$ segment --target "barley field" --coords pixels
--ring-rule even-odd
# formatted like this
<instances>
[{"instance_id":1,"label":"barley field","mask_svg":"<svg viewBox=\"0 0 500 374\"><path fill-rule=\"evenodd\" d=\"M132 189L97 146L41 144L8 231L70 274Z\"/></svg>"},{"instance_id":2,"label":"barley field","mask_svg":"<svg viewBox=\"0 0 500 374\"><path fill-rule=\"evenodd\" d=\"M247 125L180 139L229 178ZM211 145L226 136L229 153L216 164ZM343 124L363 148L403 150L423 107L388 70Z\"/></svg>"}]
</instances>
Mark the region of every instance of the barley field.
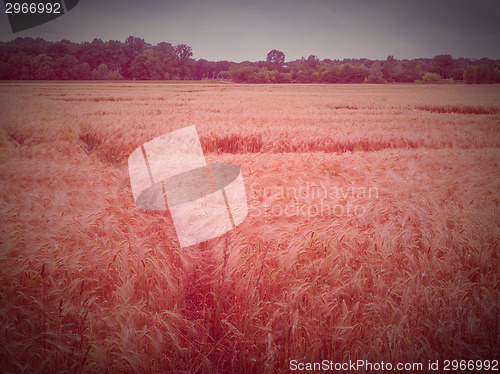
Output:
<instances>
[{"instance_id":1,"label":"barley field","mask_svg":"<svg viewBox=\"0 0 500 374\"><path fill-rule=\"evenodd\" d=\"M396 363L422 363L424 369L411 372L428 372L427 363L448 360L500 360L500 87L496 85L244 85L216 83L99 82L0 82L0 364L4 373L288 373L300 363L364 361ZM218 238L181 250L169 212L137 209L132 196L127 165L128 156L140 145L162 134L195 124L208 162L230 162L242 168L250 214L239 227ZM367 367L342 372L374 372Z\"/></svg>"}]
</instances>

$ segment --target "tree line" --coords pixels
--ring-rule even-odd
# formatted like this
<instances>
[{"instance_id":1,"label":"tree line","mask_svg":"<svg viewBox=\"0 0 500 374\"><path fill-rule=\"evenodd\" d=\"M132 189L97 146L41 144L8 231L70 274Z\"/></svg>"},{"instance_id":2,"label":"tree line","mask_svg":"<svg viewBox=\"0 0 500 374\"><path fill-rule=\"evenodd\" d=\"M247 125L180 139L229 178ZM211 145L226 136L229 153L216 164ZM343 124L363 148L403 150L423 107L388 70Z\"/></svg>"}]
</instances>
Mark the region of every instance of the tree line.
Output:
<instances>
[{"instance_id":1,"label":"tree line","mask_svg":"<svg viewBox=\"0 0 500 374\"><path fill-rule=\"evenodd\" d=\"M242 83L338 83L441 82L463 81L469 84L500 83L500 60L459 58L455 59L448 55L438 55L431 59L427 58L397 60L392 55L383 60L357 59L332 60L328 59L321 60L313 55L293 61L285 61L285 53L276 49L270 51L264 61L235 63L230 61L208 61L204 59L194 60L191 47L184 44L174 45L163 41L153 46L140 37L130 36L124 42L112 40L106 42L96 38L91 42L75 43L68 40L57 42L50 42L40 38L20 38L7 42L0 42L0 80L134 80L191 80L214 79L229 80Z\"/></svg>"}]
</instances>

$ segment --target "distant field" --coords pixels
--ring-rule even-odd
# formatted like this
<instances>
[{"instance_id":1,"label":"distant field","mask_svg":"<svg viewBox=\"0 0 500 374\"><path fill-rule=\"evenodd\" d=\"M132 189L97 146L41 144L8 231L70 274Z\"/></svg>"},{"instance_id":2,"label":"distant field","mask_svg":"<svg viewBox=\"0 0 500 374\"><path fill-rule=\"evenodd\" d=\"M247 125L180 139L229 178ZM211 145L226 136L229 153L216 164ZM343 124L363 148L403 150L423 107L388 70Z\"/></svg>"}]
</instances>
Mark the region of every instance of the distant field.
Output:
<instances>
[{"instance_id":1,"label":"distant field","mask_svg":"<svg viewBox=\"0 0 500 374\"><path fill-rule=\"evenodd\" d=\"M297 363L366 361L391 363L395 372L397 363L423 363L423 373L430 361L459 360L500 360L500 85L301 85L167 84L152 82L40 82L34 83L0 82L0 363L4 372L115 373L286 373ZM167 132L196 124L207 161L234 163L242 169L250 213L243 223L227 235L181 250L168 212L142 211L133 202L127 167L128 155L143 143ZM356 373L369 372L363 366Z\"/></svg>"}]
</instances>

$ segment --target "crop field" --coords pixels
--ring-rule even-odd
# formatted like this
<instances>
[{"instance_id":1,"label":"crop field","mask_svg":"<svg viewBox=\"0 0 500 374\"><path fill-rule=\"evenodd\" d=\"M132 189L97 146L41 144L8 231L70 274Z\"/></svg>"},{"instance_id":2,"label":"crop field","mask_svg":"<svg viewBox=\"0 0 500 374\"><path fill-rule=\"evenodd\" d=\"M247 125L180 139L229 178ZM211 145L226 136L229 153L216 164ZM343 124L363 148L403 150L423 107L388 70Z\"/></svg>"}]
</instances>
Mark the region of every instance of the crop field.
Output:
<instances>
[{"instance_id":1,"label":"crop field","mask_svg":"<svg viewBox=\"0 0 500 374\"><path fill-rule=\"evenodd\" d=\"M222 83L100 82L14 82L0 82L0 365L4 373L286 373L325 360L333 365L360 360L373 364L390 363L395 373L397 364L422 364L411 372L429 372L427 363L439 361L440 372L446 360L500 360L500 87L496 85L243 85ZM152 138L195 124L208 162L230 162L241 167L250 212L244 222L225 235L190 247L180 247L169 211L145 211L134 205L126 160L133 151ZM337 372L378 372L366 365Z\"/></svg>"}]
</instances>

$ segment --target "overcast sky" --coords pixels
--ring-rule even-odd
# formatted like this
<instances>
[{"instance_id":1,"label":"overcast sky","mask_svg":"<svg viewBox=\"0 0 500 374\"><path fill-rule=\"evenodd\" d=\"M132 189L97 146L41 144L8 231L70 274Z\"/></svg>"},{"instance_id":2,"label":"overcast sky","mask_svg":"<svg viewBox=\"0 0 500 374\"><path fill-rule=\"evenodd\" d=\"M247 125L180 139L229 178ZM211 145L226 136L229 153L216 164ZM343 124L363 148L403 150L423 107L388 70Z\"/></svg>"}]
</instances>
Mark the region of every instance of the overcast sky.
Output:
<instances>
[{"instance_id":1,"label":"overcast sky","mask_svg":"<svg viewBox=\"0 0 500 374\"><path fill-rule=\"evenodd\" d=\"M80 0L79 4L67 14L50 22L32 29L13 34L4 11L0 17L0 40L6 41L21 37L40 37L52 41L67 39L76 42L91 41L95 38L124 41L130 35L139 37L154 45L164 40L173 44L186 44L192 47L195 59L243 61L265 60L267 53L272 49L279 49L285 53L287 61L315 55L322 59L364 58L383 59L392 54L397 59L425 57L433 57L439 54L450 54L454 57L487 58L500 59L500 0L255 0L122 0L118 1Z\"/></svg>"}]
</instances>

